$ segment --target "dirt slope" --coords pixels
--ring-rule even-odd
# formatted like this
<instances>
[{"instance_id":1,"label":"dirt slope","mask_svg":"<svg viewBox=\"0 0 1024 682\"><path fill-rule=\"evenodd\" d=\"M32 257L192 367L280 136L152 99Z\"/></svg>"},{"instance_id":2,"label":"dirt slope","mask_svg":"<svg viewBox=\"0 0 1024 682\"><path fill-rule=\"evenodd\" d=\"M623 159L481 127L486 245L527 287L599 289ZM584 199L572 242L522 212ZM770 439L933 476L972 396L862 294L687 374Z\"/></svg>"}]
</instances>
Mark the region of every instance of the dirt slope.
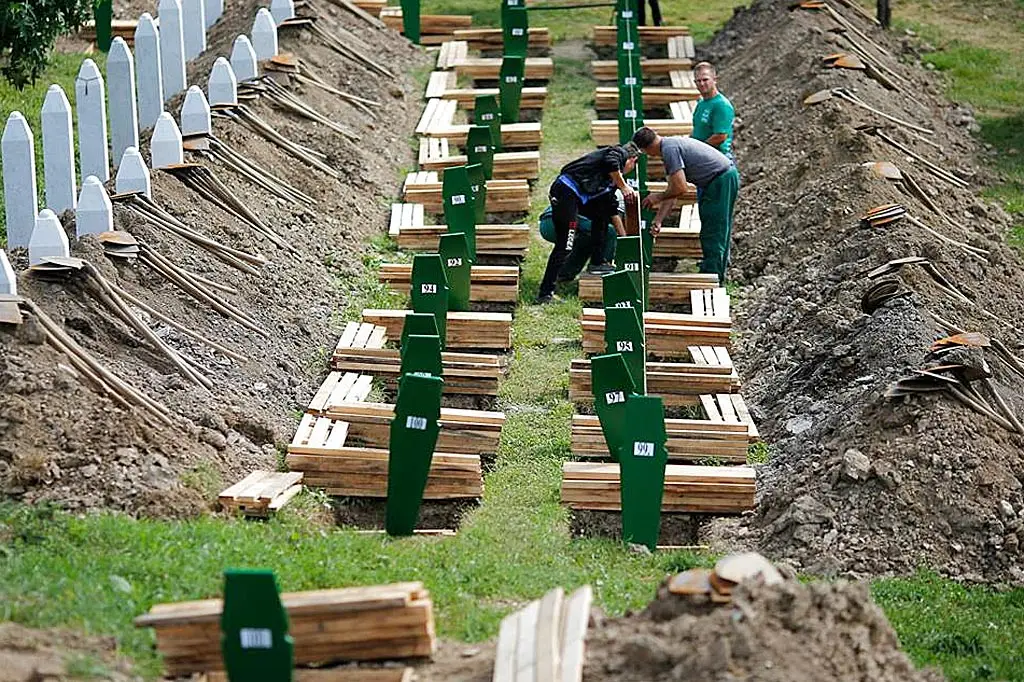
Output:
<instances>
[{"instance_id":1,"label":"dirt slope","mask_svg":"<svg viewBox=\"0 0 1024 682\"><path fill-rule=\"evenodd\" d=\"M901 79L895 92L859 71L825 69L821 58L850 48L833 32L837 25L823 12L788 9L786 1L762 0L736 14L703 53L719 65L721 89L734 101L739 119L737 146L743 185L737 212L731 273L741 288L736 307L740 333L735 354L744 380L743 391L774 454L760 470L757 513L725 534L813 573L868 574L912 571L923 564L967 579L1021 579L1022 439L945 395L888 400L882 396L888 384L932 362L925 357L932 341L946 335L932 315L998 338L1020 355L1024 294L1020 255L1004 244L1009 222L1002 210L980 199L979 147L970 136L971 112L944 100L937 76L919 67L913 48L834 2L847 18L891 54L868 51ZM812 107L801 104L806 95L835 86L847 88L871 106L933 131L939 150L893 126L886 132L919 154L971 180L965 191L943 184L887 144L854 129L859 125L887 123L873 114L835 99ZM921 268L905 267L899 276L908 295L890 301L871 314L862 313L861 298L870 283L864 274L892 259L923 255L968 297L965 303L946 295ZM913 215L943 235L989 251L987 258L974 257L905 221L879 228L861 227L859 217L869 208L891 202L902 202ZM912 175L954 226L891 182L862 167L867 161L891 161ZM1017 414L1022 414L1021 378L987 354L996 388ZM955 359L979 363L979 351Z\"/></svg>"},{"instance_id":2,"label":"dirt slope","mask_svg":"<svg viewBox=\"0 0 1024 682\"><path fill-rule=\"evenodd\" d=\"M195 229L237 248L266 255L273 261L256 276L245 275L117 210L116 225L142 238L181 267L239 290L230 300L257 319L266 336L249 331L181 293L143 265L115 265L104 257L95 241L86 238L73 248L126 290L176 320L244 355L245 363L221 357L158 322L152 326L171 345L190 356L215 383L211 393L190 385L121 323L108 316L79 285L62 286L20 277L19 292L35 300L86 348L122 377L172 408L178 423L172 428L154 429L91 390L29 324L15 331L0 328L0 492L29 502L51 500L73 509L103 507L156 515L194 514L206 506L210 493L257 468L277 468L277 450L292 437L298 412L318 386L340 328L339 310L349 302L370 238L385 226L389 198L397 193L400 170L414 161L408 137L419 112L420 93L407 71L427 62L426 55L393 32L378 30L327 3L317 3L324 27L346 27L366 42L379 63L404 67L390 80L341 57L305 33L281 33L282 51L292 52L312 66L328 83L382 103L374 119L323 90L293 84L293 90L313 107L357 132L360 139L351 141L320 125L304 122L260 100L249 106L284 135L326 154L329 164L346 174L340 182L307 167L260 138L222 119L214 122L214 134L316 199L316 206L289 205L258 190L226 168L211 166L218 177L299 251L290 256L237 219L195 195L170 175L155 173L153 199ZM210 49L189 67L190 82L204 87L214 58L228 54L235 35L250 29L257 2L234 3L210 34ZM182 96L167 105L177 119ZM73 215L64 221L73 236Z\"/></svg>"}]
</instances>

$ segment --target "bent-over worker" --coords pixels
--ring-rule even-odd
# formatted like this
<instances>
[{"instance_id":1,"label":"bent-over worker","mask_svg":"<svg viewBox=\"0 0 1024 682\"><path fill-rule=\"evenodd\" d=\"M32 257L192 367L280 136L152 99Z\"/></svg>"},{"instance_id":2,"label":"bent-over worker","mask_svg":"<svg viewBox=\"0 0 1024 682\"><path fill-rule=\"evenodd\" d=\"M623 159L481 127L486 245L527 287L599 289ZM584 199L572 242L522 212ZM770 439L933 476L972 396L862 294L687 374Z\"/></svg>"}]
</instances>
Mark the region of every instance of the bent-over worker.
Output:
<instances>
[{"instance_id":1,"label":"bent-over worker","mask_svg":"<svg viewBox=\"0 0 1024 682\"><path fill-rule=\"evenodd\" d=\"M578 228L574 239L572 248L556 278L557 283L574 281L586 265L591 255L591 223L589 218L582 214L578 218ZM611 225L607 228L603 262L608 263L614 259L618 237L626 235L624 220L625 212L625 202L620 190L616 190L617 212L611 218ZM541 237L550 243L555 243L556 237L552 217L552 210L549 206L540 216L539 225ZM631 171L627 163L627 174Z\"/></svg>"}]
</instances>

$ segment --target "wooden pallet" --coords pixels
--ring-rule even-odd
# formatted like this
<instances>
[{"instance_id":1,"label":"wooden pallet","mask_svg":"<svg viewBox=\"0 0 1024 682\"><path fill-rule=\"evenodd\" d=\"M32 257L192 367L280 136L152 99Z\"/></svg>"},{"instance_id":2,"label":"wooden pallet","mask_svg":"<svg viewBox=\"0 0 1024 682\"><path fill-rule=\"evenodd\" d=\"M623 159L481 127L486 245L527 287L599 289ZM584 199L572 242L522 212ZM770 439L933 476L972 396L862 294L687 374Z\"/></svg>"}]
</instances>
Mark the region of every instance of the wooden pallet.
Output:
<instances>
[{"instance_id":1,"label":"wooden pallet","mask_svg":"<svg viewBox=\"0 0 1024 682\"><path fill-rule=\"evenodd\" d=\"M410 667L392 667L364 668L345 666L343 667L322 669L316 668L300 668L293 670L292 682L414 682L414 669ZM226 673L221 671L214 671L199 678L199 682L229 682Z\"/></svg>"},{"instance_id":2,"label":"wooden pallet","mask_svg":"<svg viewBox=\"0 0 1024 682\"><path fill-rule=\"evenodd\" d=\"M670 464L666 466L662 506L662 512L725 514L739 514L754 508L755 501L755 470L745 466L701 466ZM561 490L561 498L571 509L621 511L621 483L618 463L564 462Z\"/></svg>"},{"instance_id":3,"label":"wooden pallet","mask_svg":"<svg viewBox=\"0 0 1024 682\"><path fill-rule=\"evenodd\" d=\"M447 316L447 334L446 347L452 349L470 350L487 349L505 350L511 347L511 314L491 312L460 312L450 311ZM362 313L362 321L386 327L388 337L400 338L405 316L411 311L406 310L364 309Z\"/></svg>"},{"instance_id":4,"label":"wooden pallet","mask_svg":"<svg viewBox=\"0 0 1024 682\"><path fill-rule=\"evenodd\" d=\"M381 13L387 5L387 0L352 0L354 5L373 16L379 17Z\"/></svg>"},{"instance_id":5,"label":"wooden pallet","mask_svg":"<svg viewBox=\"0 0 1024 682\"><path fill-rule=\"evenodd\" d=\"M311 399L306 411L313 414L322 414L328 405L340 402L357 402L366 400L372 387L373 376L366 374L361 374L354 372L331 372ZM374 325L360 325L360 329L365 329Z\"/></svg>"},{"instance_id":6,"label":"wooden pallet","mask_svg":"<svg viewBox=\"0 0 1024 682\"><path fill-rule=\"evenodd\" d=\"M689 315L674 316L668 313L659 313L647 312L645 316L646 350L648 355L666 358L677 358L688 357L688 346L719 346L728 348L731 344L730 336L731 328L726 319L709 317L699 318ZM604 328L604 311L600 309L585 309L581 322L583 337L583 351L588 354L599 354L605 352Z\"/></svg>"},{"instance_id":7,"label":"wooden pallet","mask_svg":"<svg viewBox=\"0 0 1024 682\"><path fill-rule=\"evenodd\" d=\"M665 405L673 407L696 404L703 393L729 393L740 390L740 381L725 348L705 347L712 351L720 351L724 361L714 365L694 362L647 362L647 394L661 397ZM574 402L589 404L593 403L591 364L588 359L575 359L571 361L570 374L569 397Z\"/></svg>"},{"instance_id":8,"label":"wooden pallet","mask_svg":"<svg viewBox=\"0 0 1024 682\"><path fill-rule=\"evenodd\" d=\"M498 303L514 303L518 300L519 278L519 268L515 266L482 266L474 265L471 269L471 278L470 301L475 302ZM387 285L389 289L397 293L408 293L411 285L412 264L382 264L378 273L379 281Z\"/></svg>"},{"instance_id":9,"label":"wooden pallet","mask_svg":"<svg viewBox=\"0 0 1024 682\"><path fill-rule=\"evenodd\" d=\"M563 588L556 588L548 592L542 599L532 602L522 609L502 619L495 657L493 682L579 682L583 679L584 647L593 596L589 585L584 585L565 599Z\"/></svg>"},{"instance_id":10,"label":"wooden pallet","mask_svg":"<svg viewBox=\"0 0 1024 682\"><path fill-rule=\"evenodd\" d=\"M421 45L441 45L450 40L455 30L471 29L472 15L440 15L420 14ZM381 9L379 16L388 28L403 34L402 11L398 6L389 6Z\"/></svg>"},{"instance_id":11,"label":"wooden pallet","mask_svg":"<svg viewBox=\"0 0 1024 682\"><path fill-rule=\"evenodd\" d=\"M692 60L696 58L696 54L694 41L691 35L684 35L667 36L666 44L669 59L688 59Z\"/></svg>"},{"instance_id":12,"label":"wooden pallet","mask_svg":"<svg viewBox=\"0 0 1024 682\"><path fill-rule=\"evenodd\" d=\"M497 80L500 75L500 70L502 62L502 58L472 57L466 57L452 64L457 74L476 80ZM549 57L526 57L524 61L524 80L549 80L554 74L553 60Z\"/></svg>"},{"instance_id":13,"label":"wooden pallet","mask_svg":"<svg viewBox=\"0 0 1024 682\"><path fill-rule=\"evenodd\" d=\"M496 451L505 416L500 412L446 408L441 408L441 429L436 447L436 451L460 454L493 455ZM388 403L343 403L331 405L324 416L331 421L345 423L346 436L360 445L373 448L388 448L390 441L390 425L394 412L394 406ZM319 418L313 415L306 415L318 420L313 427L328 428L319 424Z\"/></svg>"},{"instance_id":14,"label":"wooden pallet","mask_svg":"<svg viewBox=\"0 0 1024 682\"><path fill-rule=\"evenodd\" d=\"M747 451L750 440L747 425L706 419L665 419L667 437L666 446L669 460L676 462L696 462L712 458L727 464L746 464ZM573 457L592 460L597 459L607 460L611 458L597 415L574 415L572 419L571 442Z\"/></svg>"},{"instance_id":15,"label":"wooden pallet","mask_svg":"<svg viewBox=\"0 0 1024 682\"><path fill-rule=\"evenodd\" d=\"M695 90L696 86L692 70L677 70L668 72L672 88L680 88L684 89ZM692 111L692 106L687 109Z\"/></svg>"},{"instance_id":16,"label":"wooden pallet","mask_svg":"<svg viewBox=\"0 0 1024 682\"><path fill-rule=\"evenodd\" d=\"M138 20L119 20L115 19L111 21L111 38L122 37L131 48L134 44L134 35L138 25ZM85 23L77 35L79 39L89 42L94 42L97 40L95 22L91 20Z\"/></svg>"},{"instance_id":17,"label":"wooden pallet","mask_svg":"<svg viewBox=\"0 0 1024 682\"><path fill-rule=\"evenodd\" d=\"M679 225L671 228L663 227L655 242L653 256L658 257L681 258L700 258L702 253L699 240L701 226L698 208L695 204L685 204L680 208Z\"/></svg>"},{"instance_id":18,"label":"wooden pallet","mask_svg":"<svg viewBox=\"0 0 1024 682\"><path fill-rule=\"evenodd\" d=\"M740 424L747 429L748 437L751 442L759 440L760 436L756 425L742 396L738 393L728 394L702 395L699 400L709 420L715 422L722 422L728 424Z\"/></svg>"},{"instance_id":19,"label":"wooden pallet","mask_svg":"<svg viewBox=\"0 0 1024 682\"><path fill-rule=\"evenodd\" d=\"M330 367L339 372L369 374L384 379L393 388L401 374L401 357L398 349L383 347L387 340L386 329L350 321L346 327L333 353ZM487 354L442 352L444 380L443 393L450 395L477 395L496 396L502 367L498 356ZM384 329L380 344L356 345L357 331L366 327Z\"/></svg>"},{"instance_id":20,"label":"wooden pallet","mask_svg":"<svg viewBox=\"0 0 1024 682\"><path fill-rule=\"evenodd\" d=\"M289 472L270 472L257 470L221 492L218 497L219 502L225 511L241 514L252 517L266 517L278 511L302 491L302 474Z\"/></svg>"},{"instance_id":21,"label":"wooden pallet","mask_svg":"<svg viewBox=\"0 0 1024 682\"><path fill-rule=\"evenodd\" d=\"M454 100L430 99L427 103L415 130L417 134L422 136L447 138L453 144L464 145L468 136L470 126L466 124L455 124L454 119L459 104ZM536 149L542 141L542 131L540 122L521 122L501 124L502 145L504 149Z\"/></svg>"},{"instance_id":22,"label":"wooden pallet","mask_svg":"<svg viewBox=\"0 0 1024 682\"><path fill-rule=\"evenodd\" d=\"M468 58L469 45L467 41L461 40L451 40L449 39L441 44L437 54L436 68L439 70L450 70L454 69L455 65Z\"/></svg>"},{"instance_id":23,"label":"wooden pallet","mask_svg":"<svg viewBox=\"0 0 1024 682\"><path fill-rule=\"evenodd\" d=\"M389 229L389 234L396 239L400 248L407 251L420 252L437 252L439 237L449 231L445 225L424 225L424 205L405 203L393 204ZM496 225L491 224L477 226L477 256L500 257L519 259L524 257L529 244L530 230L528 225Z\"/></svg>"},{"instance_id":24,"label":"wooden pallet","mask_svg":"<svg viewBox=\"0 0 1024 682\"><path fill-rule=\"evenodd\" d=\"M638 26L640 45L651 44L667 44L672 38L681 37L690 37L690 29L685 26ZM617 41L617 26L595 26L593 30L593 43L598 46L615 46ZM692 37L689 44L693 45ZM694 57L695 53L689 56Z\"/></svg>"},{"instance_id":25,"label":"wooden pallet","mask_svg":"<svg viewBox=\"0 0 1024 682\"><path fill-rule=\"evenodd\" d=\"M452 36L455 41L465 41L470 48L479 50L490 49L503 49L503 34L501 28L471 28L457 30L453 32ZM529 27L528 32L528 47L535 49L549 48L551 44L550 30L546 27Z\"/></svg>"},{"instance_id":26,"label":"wooden pallet","mask_svg":"<svg viewBox=\"0 0 1024 682\"><path fill-rule=\"evenodd\" d=\"M486 212L510 212L519 213L528 212L530 207L530 188L527 180L494 179L486 181ZM405 202L423 204L426 211L437 213L443 213L443 200L442 183L436 171L416 171L408 174L403 186L403 193Z\"/></svg>"},{"instance_id":27,"label":"wooden pallet","mask_svg":"<svg viewBox=\"0 0 1024 682\"><path fill-rule=\"evenodd\" d=\"M591 137L596 145L603 146L618 144L619 140L618 119L600 119L591 121ZM693 126L691 122L686 122L673 119L645 119L644 124L663 136L681 136L691 134Z\"/></svg>"},{"instance_id":28,"label":"wooden pallet","mask_svg":"<svg viewBox=\"0 0 1024 682\"><path fill-rule=\"evenodd\" d=\"M294 662L299 664L431 657L435 650L435 641L432 600L420 582L323 590L281 594L281 602L289 617L289 632L294 642ZM135 627L151 627L155 630L157 651L161 654L167 675L173 677L223 669L220 622L223 605L219 598L198 601L154 605L149 612L135 619Z\"/></svg>"},{"instance_id":29,"label":"wooden pallet","mask_svg":"<svg viewBox=\"0 0 1024 682\"><path fill-rule=\"evenodd\" d=\"M539 176L540 162L540 151L499 152L494 155L493 178L498 179L520 179L535 180ZM447 138L421 137L418 161L420 170L438 172L440 177L443 177L443 171L448 167L466 165L468 161L467 155L450 153L452 146Z\"/></svg>"},{"instance_id":30,"label":"wooden pallet","mask_svg":"<svg viewBox=\"0 0 1024 682\"><path fill-rule=\"evenodd\" d=\"M645 110L655 107L668 107L671 103L686 101L696 101L700 99L700 93L695 89L654 86L645 86L642 90L642 100ZM618 110L618 87L597 87L595 95L595 109L601 111Z\"/></svg>"},{"instance_id":31,"label":"wooden pallet","mask_svg":"<svg viewBox=\"0 0 1024 682\"><path fill-rule=\"evenodd\" d=\"M668 76L671 72L691 70L693 65L693 58L674 58L660 59L642 58L640 62L642 75L646 79L659 76ZM601 81L614 81L617 77L617 60L595 60L590 63L594 79Z\"/></svg>"},{"instance_id":32,"label":"wooden pallet","mask_svg":"<svg viewBox=\"0 0 1024 682\"><path fill-rule=\"evenodd\" d=\"M428 100L432 99L455 100L458 104L458 108L466 110L474 110L477 97L490 95L498 97L499 91L498 87L488 88L459 88L457 84L457 74L453 71L435 71L431 73L425 92L424 99ZM523 87L521 95L520 110L527 110L542 109L547 96L547 87Z\"/></svg>"},{"instance_id":33,"label":"wooden pallet","mask_svg":"<svg viewBox=\"0 0 1024 682\"><path fill-rule=\"evenodd\" d=\"M684 305L691 302L691 292L714 288L718 283L717 274L650 272L649 306L670 305ZM579 278L578 296L583 303L598 304L603 303L603 288L601 276L581 274ZM697 234L692 235L691 239L698 239L697 247L699 251L699 229ZM656 240L654 255L659 256ZM659 241L663 238L659 236Z\"/></svg>"}]
</instances>

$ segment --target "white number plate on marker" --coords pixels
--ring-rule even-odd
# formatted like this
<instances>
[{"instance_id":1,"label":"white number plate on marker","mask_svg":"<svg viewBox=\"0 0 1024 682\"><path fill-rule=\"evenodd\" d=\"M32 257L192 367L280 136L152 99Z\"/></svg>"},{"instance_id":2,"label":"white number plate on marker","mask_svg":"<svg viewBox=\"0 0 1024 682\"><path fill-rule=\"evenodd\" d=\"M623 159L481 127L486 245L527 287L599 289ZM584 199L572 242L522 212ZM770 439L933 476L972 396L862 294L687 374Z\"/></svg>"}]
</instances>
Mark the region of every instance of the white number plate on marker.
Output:
<instances>
[{"instance_id":1,"label":"white number plate on marker","mask_svg":"<svg viewBox=\"0 0 1024 682\"><path fill-rule=\"evenodd\" d=\"M242 649L268 649L272 648L272 634L270 629L260 628L241 628L239 632L240 634L240 642Z\"/></svg>"},{"instance_id":2,"label":"white number plate on marker","mask_svg":"<svg viewBox=\"0 0 1024 682\"><path fill-rule=\"evenodd\" d=\"M427 427L427 419L423 417L408 415L406 421L406 428L408 429L425 431Z\"/></svg>"},{"instance_id":3,"label":"white number plate on marker","mask_svg":"<svg viewBox=\"0 0 1024 682\"><path fill-rule=\"evenodd\" d=\"M487 121L494 120L494 114L492 113L486 113L481 115L481 120Z\"/></svg>"},{"instance_id":4,"label":"white number plate on marker","mask_svg":"<svg viewBox=\"0 0 1024 682\"><path fill-rule=\"evenodd\" d=\"M616 342L616 352L633 352L633 342L628 340L620 340Z\"/></svg>"},{"instance_id":5,"label":"white number plate on marker","mask_svg":"<svg viewBox=\"0 0 1024 682\"><path fill-rule=\"evenodd\" d=\"M633 86L637 85L637 78L632 76L624 78L624 86Z\"/></svg>"},{"instance_id":6,"label":"white number plate on marker","mask_svg":"<svg viewBox=\"0 0 1024 682\"><path fill-rule=\"evenodd\" d=\"M450 198L453 205L461 205L466 203L466 195L459 194L461 195L454 195Z\"/></svg>"},{"instance_id":7,"label":"white number plate on marker","mask_svg":"<svg viewBox=\"0 0 1024 682\"><path fill-rule=\"evenodd\" d=\"M632 308L631 302L627 301L621 301L616 303L615 303L613 307L618 308Z\"/></svg>"},{"instance_id":8,"label":"white number plate on marker","mask_svg":"<svg viewBox=\"0 0 1024 682\"><path fill-rule=\"evenodd\" d=\"M639 263L635 262L627 262L623 264L626 271L639 271Z\"/></svg>"},{"instance_id":9,"label":"white number plate on marker","mask_svg":"<svg viewBox=\"0 0 1024 682\"><path fill-rule=\"evenodd\" d=\"M437 294L437 283L422 283L421 286L421 294Z\"/></svg>"},{"instance_id":10,"label":"white number plate on marker","mask_svg":"<svg viewBox=\"0 0 1024 682\"><path fill-rule=\"evenodd\" d=\"M486 153L488 150L488 146L484 145L478 145L474 147L474 152L479 153Z\"/></svg>"},{"instance_id":11,"label":"white number plate on marker","mask_svg":"<svg viewBox=\"0 0 1024 682\"><path fill-rule=\"evenodd\" d=\"M654 457L655 451L655 444L652 442L635 442L634 444L633 453L635 457L642 457L649 458Z\"/></svg>"},{"instance_id":12,"label":"white number plate on marker","mask_svg":"<svg viewBox=\"0 0 1024 682\"><path fill-rule=\"evenodd\" d=\"M514 83L518 82L518 77L513 75L514 76L506 76L505 78L505 82L508 83Z\"/></svg>"},{"instance_id":13,"label":"white number plate on marker","mask_svg":"<svg viewBox=\"0 0 1024 682\"><path fill-rule=\"evenodd\" d=\"M460 257L456 258L447 258L447 266L451 268L456 267L460 267L463 263L463 259Z\"/></svg>"},{"instance_id":14,"label":"white number plate on marker","mask_svg":"<svg viewBox=\"0 0 1024 682\"><path fill-rule=\"evenodd\" d=\"M613 391L605 393L606 404L611 405L625 402L626 398L623 391Z\"/></svg>"},{"instance_id":15,"label":"white number plate on marker","mask_svg":"<svg viewBox=\"0 0 1024 682\"><path fill-rule=\"evenodd\" d=\"M637 111L634 109L626 109L624 113L625 118L633 119L637 118Z\"/></svg>"},{"instance_id":16,"label":"white number plate on marker","mask_svg":"<svg viewBox=\"0 0 1024 682\"><path fill-rule=\"evenodd\" d=\"M627 51L631 51L635 49L635 45L632 41L622 42L622 49Z\"/></svg>"},{"instance_id":17,"label":"white number plate on marker","mask_svg":"<svg viewBox=\"0 0 1024 682\"><path fill-rule=\"evenodd\" d=\"M524 32L522 28L513 28L510 33L514 36L521 36L525 33Z\"/></svg>"}]
</instances>

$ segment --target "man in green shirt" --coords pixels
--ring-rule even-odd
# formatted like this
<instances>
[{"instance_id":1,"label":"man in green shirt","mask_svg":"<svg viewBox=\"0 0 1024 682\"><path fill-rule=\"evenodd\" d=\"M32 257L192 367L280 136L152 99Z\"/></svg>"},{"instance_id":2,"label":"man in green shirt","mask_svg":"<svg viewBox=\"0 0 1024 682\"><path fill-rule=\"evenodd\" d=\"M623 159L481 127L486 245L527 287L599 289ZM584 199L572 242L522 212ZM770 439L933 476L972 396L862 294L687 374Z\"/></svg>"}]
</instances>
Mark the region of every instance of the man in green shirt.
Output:
<instances>
[{"instance_id":1,"label":"man in green shirt","mask_svg":"<svg viewBox=\"0 0 1024 682\"><path fill-rule=\"evenodd\" d=\"M717 88L717 76L714 66L708 62L700 62L694 68L694 81L701 96L693 115L693 128L692 137L706 143L724 154L735 163L732 146L733 138L734 109L731 103Z\"/></svg>"}]
</instances>

